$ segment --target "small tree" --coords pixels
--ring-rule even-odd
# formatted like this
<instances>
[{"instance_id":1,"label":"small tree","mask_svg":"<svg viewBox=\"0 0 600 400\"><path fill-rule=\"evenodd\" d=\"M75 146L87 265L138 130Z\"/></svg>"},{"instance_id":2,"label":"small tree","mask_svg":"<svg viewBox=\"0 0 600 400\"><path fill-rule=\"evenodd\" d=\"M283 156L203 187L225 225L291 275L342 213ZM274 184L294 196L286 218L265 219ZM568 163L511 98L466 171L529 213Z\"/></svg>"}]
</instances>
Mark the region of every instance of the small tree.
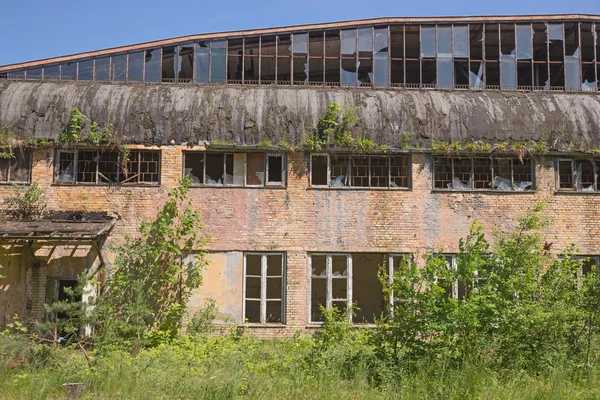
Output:
<instances>
[{"instance_id":1,"label":"small tree","mask_svg":"<svg viewBox=\"0 0 600 400\"><path fill-rule=\"evenodd\" d=\"M47 204L46 201L45 191L34 181L30 186L17 186L15 194L4 199L4 203L6 207L3 213L10 217L20 219L31 219L41 217L44 213Z\"/></svg>"},{"instance_id":2,"label":"small tree","mask_svg":"<svg viewBox=\"0 0 600 400\"><path fill-rule=\"evenodd\" d=\"M207 263L205 256L205 247L209 238L198 235L202 228L198 212L192 208L189 199L190 180L185 176L176 187L169 193L167 201L154 219L142 222L137 237L126 237L124 244L113 248L116 254L113 271L99 297L96 309L99 316L98 334L110 338L133 338L144 340L159 337L172 337L178 333L191 293L202 283L202 272Z\"/></svg>"}]
</instances>

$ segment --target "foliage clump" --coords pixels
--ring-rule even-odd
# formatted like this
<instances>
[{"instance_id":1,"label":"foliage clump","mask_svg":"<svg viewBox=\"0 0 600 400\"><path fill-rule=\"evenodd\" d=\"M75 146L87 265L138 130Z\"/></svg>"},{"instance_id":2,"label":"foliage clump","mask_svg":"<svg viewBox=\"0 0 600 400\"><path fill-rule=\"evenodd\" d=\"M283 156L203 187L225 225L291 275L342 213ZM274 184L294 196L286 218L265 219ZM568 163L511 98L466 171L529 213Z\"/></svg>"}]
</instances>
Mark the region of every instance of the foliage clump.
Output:
<instances>
[{"instance_id":1,"label":"foliage clump","mask_svg":"<svg viewBox=\"0 0 600 400\"><path fill-rule=\"evenodd\" d=\"M26 186L20 185L15 187L15 193L4 198L4 206L5 204L4 214L12 218L21 219L34 219L43 216L47 205L45 192L35 181L30 185Z\"/></svg>"},{"instance_id":2,"label":"foliage clump","mask_svg":"<svg viewBox=\"0 0 600 400\"><path fill-rule=\"evenodd\" d=\"M65 128L61 134L59 138L60 142L67 143L76 143L81 141L81 132L84 127L87 120L87 117L82 113L78 107L74 107L71 112L69 119Z\"/></svg>"},{"instance_id":3,"label":"foliage clump","mask_svg":"<svg viewBox=\"0 0 600 400\"><path fill-rule=\"evenodd\" d=\"M87 141L91 144L97 146L109 144L111 142L114 128L114 125L110 122L108 122L104 129L100 129L97 122L92 122L89 133L88 132Z\"/></svg>"}]
</instances>

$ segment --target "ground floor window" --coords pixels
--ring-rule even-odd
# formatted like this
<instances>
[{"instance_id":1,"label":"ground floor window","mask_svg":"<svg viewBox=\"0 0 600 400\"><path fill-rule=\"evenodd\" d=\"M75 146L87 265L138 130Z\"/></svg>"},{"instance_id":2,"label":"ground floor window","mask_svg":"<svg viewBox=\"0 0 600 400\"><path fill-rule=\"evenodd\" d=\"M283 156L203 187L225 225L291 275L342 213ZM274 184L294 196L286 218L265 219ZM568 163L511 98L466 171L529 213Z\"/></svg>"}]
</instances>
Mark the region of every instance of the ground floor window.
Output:
<instances>
[{"instance_id":1,"label":"ground floor window","mask_svg":"<svg viewBox=\"0 0 600 400\"><path fill-rule=\"evenodd\" d=\"M372 323L384 312L386 300L383 295L383 287L378 277L378 269L387 262L388 254L372 253L311 253L309 257L309 272L310 276L309 285L309 322L320 322L324 320L322 308L329 309L336 308L346 313L349 320L355 323Z\"/></svg>"},{"instance_id":2,"label":"ground floor window","mask_svg":"<svg viewBox=\"0 0 600 400\"><path fill-rule=\"evenodd\" d=\"M245 321L252 323L285 323L285 253L246 253L244 259L244 308L243 313Z\"/></svg>"}]
</instances>

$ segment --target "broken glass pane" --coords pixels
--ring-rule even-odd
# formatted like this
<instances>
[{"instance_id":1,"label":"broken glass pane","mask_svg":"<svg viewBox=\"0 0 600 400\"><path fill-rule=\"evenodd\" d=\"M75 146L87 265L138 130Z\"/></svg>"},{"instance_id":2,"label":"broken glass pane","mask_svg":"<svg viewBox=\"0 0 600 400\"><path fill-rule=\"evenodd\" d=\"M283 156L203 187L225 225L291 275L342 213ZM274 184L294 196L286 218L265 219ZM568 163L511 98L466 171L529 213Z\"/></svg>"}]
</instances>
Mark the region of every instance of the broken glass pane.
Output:
<instances>
[{"instance_id":1,"label":"broken glass pane","mask_svg":"<svg viewBox=\"0 0 600 400\"><path fill-rule=\"evenodd\" d=\"M75 152L70 152L58 151L58 169L56 179L57 183L75 183L75 175L74 177L75 169L74 165L75 161Z\"/></svg>"},{"instance_id":2,"label":"broken glass pane","mask_svg":"<svg viewBox=\"0 0 600 400\"><path fill-rule=\"evenodd\" d=\"M278 300L268 300L266 307L266 323L279 323L283 322L282 315L282 301Z\"/></svg>"},{"instance_id":3,"label":"broken glass pane","mask_svg":"<svg viewBox=\"0 0 600 400\"><path fill-rule=\"evenodd\" d=\"M308 69L308 65L306 57L294 57L293 60L294 74L293 72L294 77L293 82L303 84L308 84L308 77L309 73Z\"/></svg>"},{"instance_id":4,"label":"broken glass pane","mask_svg":"<svg viewBox=\"0 0 600 400\"><path fill-rule=\"evenodd\" d=\"M359 81L359 85L364 84L368 84L372 83L373 77L373 61L370 59L359 59L357 66L357 76Z\"/></svg>"},{"instance_id":5,"label":"broken glass pane","mask_svg":"<svg viewBox=\"0 0 600 400\"><path fill-rule=\"evenodd\" d=\"M454 60L454 85L466 86L465 87L469 85L469 64L467 60Z\"/></svg>"},{"instance_id":6,"label":"broken glass pane","mask_svg":"<svg viewBox=\"0 0 600 400\"><path fill-rule=\"evenodd\" d=\"M291 54L291 35L289 34L281 34L277 35L277 52L278 56L290 56Z\"/></svg>"},{"instance_id":7,"label":"broken glass pane","mask_svg":"<svg viewBox=\"0 0 600 400\"><path fill-rule=\"evenodd\" d=\"M452 26L438 26L437 31L437 47L438 45L437 53L438 57L452 57L453 52L452 49Z\"/></svg>"},{"instance_id":8,"label":"broken glass pane","mask_svg":"<svg viewBox=\"0 0 600 400\"><path fill-rule=\"evenodd\" d=\"M341 51L342 57L356 57L356 29L351 29L349 30L342 30Z\"/></svg>"},{"instance_id":9,"label":"broken glass pane","mask_svg":"<svg viewBox=\"0 0 600 400\"><path fill-rule=\"evenodd\" d=\"M327 171L328 157L324 155L321 156L317 155L313 155L311 158L311 185L316 186L326 186L328 183Z\"/></svg>"},{"instance_id":10,"label":"broken glass pane","mask_svg":"<svg viewBox=\"0 0 600 400\"><path fill-rule=\"evenodd\" d=\"M581 57L582 61L587 62L591 62L595 61L595 54L594 56L595 48L595 36L596 34L591 23L581 23Z\"/></svg>"},{"instance_id":11,"label":"broken glass pane","mask_svg":"<svg viewBox=\"0 0 600 400\"><path fill-rule=\"evenodd\" d=\"M92 58L87 60L79 61L78 66L78 80L92 80L93 76L93 62Z\"/></svg>"},{"instance_id":12,"label":"broken glass pane","mask_svg":"<svg viewBox=\"0 0 600 400\"><path fill-rule=\"evenodd\" d=\"M327 306L327 292L326 288L327 284L327 279L318 279L313 278L311 282L311 322L316 322L325 320L320 309ZM314 256L313 261L314 263Z\"/></svg>"},{"instance_id":13,"label":"broken glass pane","mask_svg":"<svg viewBox=\"0 0 600 400\"><path fill-rule=\"evenodd\" d=\"M410 157L405 155L400 156L392 156L390 159L390 174L391 178L390 187L395 188L409 188L409 175L410 169L409 165Z\"/></svg>"},{"instance_id":14,"label":"broken glass pane","mask_svg":"<svg viewBox=\"0 0 600 400\"><path fill-rule=\"evenodd\" d=\"M110 80L110 57L95 58L95 80L100 81L105 81Z\"/></svg>"},{"instance_id":15,"label":"broken glass pane","mask_svg":"<svg viewBox=\"0 0 600 400\"><path fill-rule=\"evenodd\" d=\"M391 32L390 33L390 39L391 45L390 54L392 58L404 58L404 25L394 25L390 27ZM377 52L377 45L376 50Z\"/></svg>"},{"instance_id":16,"label":"broken glass pane","mask_svg":"<svg viewBox=\"0 0 600 400\"><path fill-rule=\"evenodd\" d=\"M22 150L17 150L14 157L10 159L9 171L10 175L10 182L19 183L28 183L30 179L31 152Z\"/></svg>"},{"instance_id":17,"label":"broken glass pane","mask_svg":"<svg viewBox=\"0 0 600 400\"><path fill-rule=\"evenodd\" d=\"M470 56L471 60L483 60L483 50L482 52L483 44L483 25L470 25L469 28L470 36L470 40L469 44L470 48Z\"/></svg>"},{"instance_id":18,"label":"broken glass pane","mask_svg":"<svg viewBox=\"0 0 600 400\"><path fill-rule=\"evenodd\" d=\"M323 82L324 78L324 71L323 66L324 60L321 58L314 58L310 57L309 60L309 82Z\"/></svg>"},{"instance_id":19,"label":"broken glass pane","mask_svg":"<svg viewBox=\"0 0 600 400\"><path fill-rule=\"evenodd\" d=\"M534 62L533 67L534 71L533 72L534 86L548 88L549 84L548 83L548 63L538 63Z\"/></svg>"},{"instance_id":20,"label":"broken glass pane","mask_svg":"<svg viewBox=\"0 0 600 400\"><path fill-rule=\"evenodd\" d=\"M210 57L210 83L224 83L226 79L226 52L227 40L215 40L210 43L211 48Z\"/></svg>"},{"instance_id":21,"label":"broken glass pane","mask_svg":"<svg viewBox=\"0 0 600 400\"><path fill-rule=\"evenodd\" d=\"M435 59L431 59L427 60L422 60L422 84L427 85L436 85L437 81L436 67L436 63Z\"/></svg>"},{"instance_id":22,"label":"broken glass pane","mask_svg":"<svg viewBox=\"0 0 600 400\"><path fill-rule=\"evenodd\" d=\"M145 50L145 58L144 62L145 68L144 82L160 82L160 54L162 50L158 49Z\"/></svg>"},{"instance_id":23,"label":"broken glass pane","mask_svg":"<svg viewBox=\"0 0 600 400\"><path fill-rule=\"evenodd\" d=\"M341 82L342 86L352 87L357 85L357 73L356 75L357 65L355 59L342 59L341 72Z\"/></svg>"},{"instance_id":24,"label":"broken glass pane","mask_svg":"<svg viewBox=\"0 0 600 400\"><path fill-rule=\"evenodd\" d=\"M499 60L500 49L499 36L499 29L498 24L485 24L485 59L489 61L494 60ZM485 82L488 84L490 82Z\"/></svg>"},{"instance_id":25,"label":"broken glass pane","mask_svg":"<svg viewBox=\"0 0 600 400\"><path fill-rule=\"evenodd\" d=\"M210 185L223 185L224 169L224 159L225 155L222 153L206 153L205 164L205 184Z\"/></svg>"},{"instance_id":26,"label":"broken glass pane","mask_svg":"<svg viewBox=\"0 0 600 400\"><path fill-rule=\"evenodd\" d=\"M471 158L459 159L454 158L454 172L452 188L455 189L472 189L473 186L472 181L472 162Z\"/></svg>"},{"instance_id":27,"label":"broken glass pane","mask_svg":"<svg viewBox=\"0 0 600 400\"><path fill-rule=\"evenodd\" d=\"M370 159L371 166L370 167L371 172L370 175L370 187L378 187L385 188L389 186L389 157L383 156L371 156Z\"/></svg>"},{"instance_id":28,"label":"broken glass pane","mask_svg":"<svg viewBox=\"0 0 600 400\"><path fill-rule=\"evenodd\" d=\"M188 152L184 154L184 174L192 179L192 184L204 184L204 153L196 153Z\"/></svg>"},{"instance_id":29,"label":"broken glass pane","mask_svg":"<svg viewBox=\"0 0 600 400\"><path fill-rule=\"evenodd\" d=\"M579 27L578 23L567 23L564 25L565 41L565 56L575 56L579 57L580 50L579 49L580 46L579 41Z\"/></svg>"},{"instance_id":30,"label":"broken glass pane","mask_svg":"<svg viewBox=\"0 0 600 400\"><path fill-rule=\"evenodd\" d=\"M454 26L454 50L453 48L454 57L459 58L465 58L469 57L469 27L465 25L466 26Z\"/></svg>"},{"instance_id":31,"label":"broken glass pane","mask_svg":"<svg viewBox=\"0 0 600 400\"><path fill-rule=\"evenodd\" d=\"M533 24L532 27L534 32L533 35L533 59L536 61L541 61L546 62L548 53L547 44L547 29L545 24L540 23L538 24Z\"/></svg>"},{"instance_id":32,"label":"broken glass pane","mask_svg":"<svg viewBox=\"0 0 600 400\"><path fill-rule=\"evenodd\" d=\"M369 156L352 156L350 160L351 162L351 186L356 187L369 187Z\"/></svg>"},{"instance_id":33,"label":"broken glass pane","mask_svg":"<svg viewBox=\"0 0 600 400\"><path fill-rule=\"evenodd\" d=\"M375 54L380 53L388 53L388 28L374 28L374 50Z\"/></svg>"},{"instance_id":34,"label":"broken glass pane","mask_svg":"<svg viewBox=\"0 0 600 400\"><path fill-rule=\"evenodd\" d=\"M423 26L421 29L421 57L436 57L436 27L431 27Z\"/></svg>"},{"instance_id":35,"label":"broken glass pane","mask_svg":"<svg viewBox=\"0 0 600 400\"><path fill-rule=\"evenodd\" d=\"M507 55L511 55L515 54L516 47L515 34L515 26L512 24L501 24L501 54Z\"/></svg>"},{"instance_id":36,"label":"broken glass pane","mask_svg":"<svg viewBox=\"0 0 600 400\"><path fill-rule=\"evenodd\" d=\"M486 87L495 86L500 86L500 66L499 68L500 63L498 62L485 61L485 69L486 67L485 75L486 79L485 83Z\"/></svg>"},{"instance_id":37,"label":"broken glass pane","mask_svg":"<svg viewBox=\"0 0 600 400\"><path fill-rule=\"evenodd\" d=\"M564 65L561 61L561 63L550 63L550 87L556 87L563 88L565 85L565 72Z\"/></svg>"},{"instance_id":38,"label":"broken glass pane","mask_svg":"<svg viewBox=\"0 0 600 400\"><path fill-rule=\"evenodd\" d=\"M548 24L548 38L550 57L550 61L563 61L564 54L564 37L563 24Z\"/></svg>"},{"instance_id":39,"label":"broken glass pane","mask_svg":"<svg viewBox=\"0 0 600 400\"><path fill-rule=\"evenodd\" d=\"M578 191L594 191L595 187L596 175L598 172L596 164L593 160L577 160L576 163L575 188Z\"/></svg>"},{"instance_id":40,"label":"broken glass pane","mask_svg":"<svg viewBox=\"0 0 600 400\"><path fill-rule=\"evenodd\" d=\"M533 51L532 46L533 34L532 29L530 25L518 25L516 29L517 39L517 59L522 60L528 60L533 58Z\"/></svg>"},{"instance_id":41,"label":"broken glass pane","mask_svg":"<svg viewBox=\"0 0 600 400\"><path fill-rule=\"evenodd\" d=\"M247 153L246 164L247 162L247 172L246 181L247 185L256 186L261 186L265 184L265 153Z\"/></svg>"},{"instance_id":42,"label":"broken glass pane","mask_svg":"<svg viewBox=\"0 0 600 400\"><path fill-rule=\"evenodd\" d=\"M483 77L484 67L484 62L482 61L478 62L476 61L470 63L470 70L469 75L470 87L473 89L483 89L484 87Z\"/></svg>"},{"instance_id":43,"label":"broken glass pane","mask_svg":"<svg viewBox=\"0 0 600 400\"><path fill-rule=\"evenodd\" d=\"M329 30L325 32L325 57L340 57L340 30ZM338 81L339 83L339 78Z\"/></svg>"},{"instance_id":44,"label":"broken glass pane","mask_svg":"<svg viewBox=\"0 0 600 400\"><path fill-rule=\"evenodd\" d=\"M260 323L260 300L246 300L245 311L245 319L250 323Z\"/></svg>"},{"instance_id":45,"label":"broken glass pane","mask_svg":"<svg viewBox=\"0 0 600 400\"><path fill-rule=\"evenodd\" d=\"M230 81L241 81L243 78L242 70L243 72L243 39L233 39L228 41L228 58L227 71L228 69L227 79Z\"/></svg>"},{"instance_id":46,"label":"broken glass pane","mask_svg":"<svg viewBox=\"0 0 600 400\"><path fill-rule=\"evenodd\" d=\"M210 56L210 52L209 43L204 41L199 42L195 43L195 56L196 82L201 83L209 83Z\"/></svg>"},{"instance_id":47,"label":"broken glass pane","mask_svg":"<svg viewBox=\"0 0 600 400\"><path fill-rule=\"evenodd\" d=\"M277 78L278 82L291 82L291 59L288 57L277 57Z\"/></svg>"},{"instance_id":48,"label":"broken glass pane","mask_svg":"<svg viewBox=\"0 0 600 400\"><path fill-rule=\"evenodd\" d=\"M349 156L331 156L331 168L330 183L331 187L337 187L348 186L349 182Z\"/></svg>"},{"instance_id":49,"label":"broken glass pane","mask_svg":"<svg viewBox=\"0 0 600 400\"><path fill-rule=\"evenodd\" d=\"M309 32L309 57L324 57L324 31Z\"/></svg>"},{"instance_id":50,"label":"broken glass pane","mask_svg":"<svg viewBox=\"0 0 600 400\"><path fill-rule=\"evenodd\" d=\"M473 185L474 189L490 189L492 186L492 169L491 160L488 158L473 158L474 167L473 176Z\"/></svg>"},{"instance_id":51,"label":"broken glass pane","mask_svg":"<svg viewBox=\"0 0 600 400\"><path fill-rule=\"evenodd\" d=\"M193 43L189 43L185 45L180 45L178 48L177 71L178 69L177 78L177 82L182 83L186 83L191 82L193 78L194 64L194 52Z\"/></svg>"},{"instance_id":52,"label":"broken glass pane","mask_svg":"<svg viewBox=\"0 0 600 400\"><path fill-rule=\"evenodd\" d=\"M596 69L593 63L583 63L582 66L582 89L586 91L595 91L596 87Z\"/></svg>"},{"instance_id":53,"label":"broken glass pane","mask_svg":"<svg viewBox=\"0 0 600 400\"><path fill-rule=\"evenodd\" d=\"M335 255L331 257L332 259L332 276L335 277L340 277L347 276L348 272L347 271L347 256L343 255L337 256L339 255Z\"/></svg>"},{"instance_id":54,"label":"broken glass pane","mask_svg":"<svg viewBox=\"0 0 600 400\"><path fill-rule=\"evenodd\" d=\"M341 278L339 279L332 279L332 300L347 300L347 278ZM334 273L333 278L339 278Z\"/></svg>"},{"instance_id":55,"label":"broken glass pane","mask_svg":"<svg viewBox=\"0 0 600 400\"><path fill-rule=\"evenodd\" d=\"M94 183L98 183L97 176L97 165L100 157L97 151L79 151L77 155L78 155L77 166L77 175L76 182Z\"/></svg>"},{"instance_id":56,"label":"broken glass pane","mask_svg":"<svg viewBox=\"0 0 600 400\"><path fill-rule=\"evenodd\" d=\"M176 72L176 46L169 46L162 49L162 64L161 68L162 74L162 82L175 82Z\"/></svg>"},{"instance_id":57,"label":"broken glass pane","mask_svg":"<svg viewBox=\"0 0 600 400\"><path fill-rule=\"evenodd\" d=\"M127 54L119 54L121 55L112 56L112 73L111 80L120 81L126 81L127 65Z\"/></svg>"},{"instance_id":58,"label":"broken glass pane","mask_svg":"<svg viewBox=\"0 0 600 400\"><path fill-rule=\"evenodd\" d=\"M308 54L308 34L306 33L303 33L299 34L293 34L293 51L294 55L304 55Z\"/></svg>"},{"instance_id":59,"label":"broken glass pane","mask_svg":"<svg viewBox=\"0 0 600 400\"><path fill-rule=\"evenodd\" d=\"M533 86L532 65L532 61L518 61L517 66L517 83L519 88Z\"/></svg>"},{"instance_id":60,"label":"broken glass pane","mask_svg":"<svg viewBox=\"0 0 600 400\"><path fill-rule=\"evenodd\" d=\"M144 52L141 51L139 52L128 53L128 75L127 77L128 81L132 81L141 82L143 79L144 55Z\"/></svg>"},{"instance_id":61,"label":"broken glass pane","mask_svg":"<svg viewBox=\"0 0 600 400\"><path fill-rule=\"evenodd\" d=\"M274 184L274 183L283 184L283 156L279 155L269 155L267 159L268 163L268 174L267 183Z\"/></svg>"},{"instance_id":62,"label":"broken glass pane","mask_svg":"<svg viewBox=\"0 0 600 400\"><path fill-rule=\"evenodd\" d=\"M373 53L373 27L363 27L358 29L358 50L359 58L364 57L371 57Z\"/></svg>"},{"instance_id":63,"label":"broken glass pane","mask_svg":"<svg viewBox=\"0 0 600 400\"><path fill-rule=\"evenodd\" d=\"M404 37L405 41L405 57L408 58L417 59L420 57L421 51L420 29L420 25L405 25L405 33ZM434 37L435 39L435 33L433 33Z\"/></svg>"},{"instance_id":64,"label":"broken glass pane","mask_svg":"<svg viewBox=\"0 0 600 400\"><path fill-rule=\"evenodd\" d=\"M512 190L512 159L495 159L493 164L494 170L494 180L492 185L493 189L508 191Z\"/></svg>"}]
</instances>

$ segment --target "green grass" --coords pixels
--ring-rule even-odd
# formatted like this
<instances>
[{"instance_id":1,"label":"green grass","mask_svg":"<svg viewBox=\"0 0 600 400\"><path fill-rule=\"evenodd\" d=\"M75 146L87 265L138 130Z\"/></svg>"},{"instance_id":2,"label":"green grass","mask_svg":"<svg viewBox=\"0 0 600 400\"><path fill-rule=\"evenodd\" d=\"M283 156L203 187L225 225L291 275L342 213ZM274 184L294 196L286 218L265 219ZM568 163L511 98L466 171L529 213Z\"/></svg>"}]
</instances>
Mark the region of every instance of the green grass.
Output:
<instances>
[{"instance_id":1,"label":"green grass","mask_svg":"<svg viewBox=\"0 0 600 400\"><path fill-rule=\"evenodd\" d=\"M424 362L407 370L399 366L387 366L379 363L371 348L360 343L346 344L321 348L316 340L308 339L266 341L243 337L215 337L181 338L173 343L133 352L118 348L104 347L90 352L91 368L80 349L29 345L24 341L2 338L0 345L0 399L40 399L65 398L66 392L60 387L63 383L82 382L86 387L84 398L103 399L389 399L575 399L600 398L600 372L596 369L577 369L558 366L541 375L534 376L518 371L497 371L485 364L464 362L460 367L448 367L442 362Z\"/></svg>"}]
</instances>

